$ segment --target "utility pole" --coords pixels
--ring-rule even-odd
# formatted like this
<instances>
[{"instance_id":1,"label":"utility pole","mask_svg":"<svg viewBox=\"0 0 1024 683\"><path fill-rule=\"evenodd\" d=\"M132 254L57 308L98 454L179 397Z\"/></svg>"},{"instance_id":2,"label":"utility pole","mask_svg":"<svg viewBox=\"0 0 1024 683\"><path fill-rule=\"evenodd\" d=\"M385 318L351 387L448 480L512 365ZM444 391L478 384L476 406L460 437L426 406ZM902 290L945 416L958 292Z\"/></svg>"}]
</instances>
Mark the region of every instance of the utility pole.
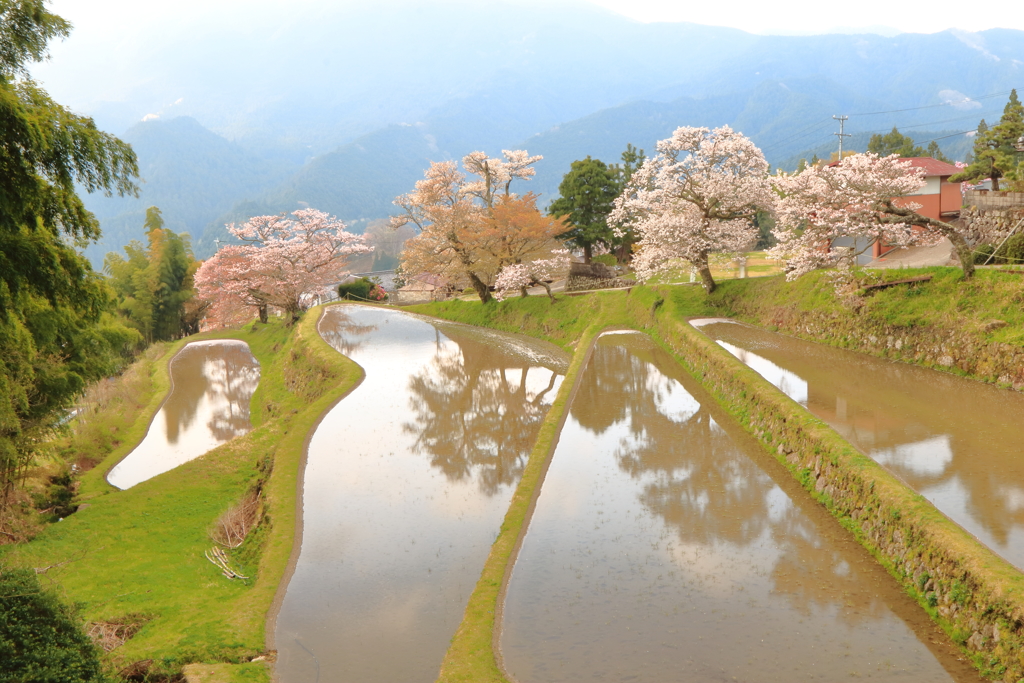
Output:
<instances>
[{"instance_id":1,"label":"utility pole","mask_svg":"<svg viewBox=\"0 0 1024 683\"><path fill-rule=\"evenodd\" d=\"M846 116L837 116L833 115L832 118L840 122L840 133L834 133L839 139L839 161L843 160L843 137L852 137L852 134L844 134L844 123L850 117Z\"/></svg>"}]
</instances>

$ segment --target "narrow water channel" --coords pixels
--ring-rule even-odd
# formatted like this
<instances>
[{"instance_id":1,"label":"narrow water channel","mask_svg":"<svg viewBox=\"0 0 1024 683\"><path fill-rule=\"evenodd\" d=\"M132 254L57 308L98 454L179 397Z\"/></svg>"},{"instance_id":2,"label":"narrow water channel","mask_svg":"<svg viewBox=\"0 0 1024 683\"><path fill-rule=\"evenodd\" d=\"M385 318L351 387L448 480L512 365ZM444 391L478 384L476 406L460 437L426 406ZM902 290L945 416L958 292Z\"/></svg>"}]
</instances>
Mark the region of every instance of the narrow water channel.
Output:
<instances>
[{"instance_id":1,"label":"narrow water channel","mask_svg":"<svg viewBox=\"0 0 1024 683\"><path fill-rule=\"evenodd\" d=\"M863 354L809 342L736 323L710 323L700 329L840 433L857 448L893 472L986 545L1019 568L1024 569L1024 463L1021 441L1024 418L1024 395L1004 389L922 367L875 358Z\"/></svg>"},{"instance_id":2,"label":"narrow water channel","mask_svg":"<svg viewBox=\"0 0 1024 683\"><path fill-rule=\"evenodd\" d=\"M671 358L643 334L614 334L601 337L582 375L507 589L501 643L506 668L521 683L553 683L563 681L694 681L827 681L865 679L889 681L980 681L974 672L956 657L954 647L861 546L803 491L785 470L736 425Z\"/></svg>"},{"instance_id":3,"label":"narrow water channel","mask_svg":"<svg viewBox=\"0 0 1024 683\"><path fill-rule=\"evenodd\" d=\"M198 457L219 445L250 430L250 400L259 383L260 369L247 344L237 340L213 340L188 343L170 361L171 391L152 422L143 441L108 473L107 481L117 488L126 489Z\"/></svg>"},{"instance_id":4,"label":"narrow water channel","mask_svg":"<svg viewBox=\"0 0 1024 683\"><path fill-rule=\"evenodd\" d=\"M331 345L363 366L366 380L326 416L311 439L303 482L301 550L276 623L277 673L283 683L343 682L384 683L434 682L451 638L457 628L527 460L541 422L555 396L569 360L564 352L535 340L426 319L384 309L345 305L329 307L320 323L320 333Z\"/></svg>"}]
</instances>

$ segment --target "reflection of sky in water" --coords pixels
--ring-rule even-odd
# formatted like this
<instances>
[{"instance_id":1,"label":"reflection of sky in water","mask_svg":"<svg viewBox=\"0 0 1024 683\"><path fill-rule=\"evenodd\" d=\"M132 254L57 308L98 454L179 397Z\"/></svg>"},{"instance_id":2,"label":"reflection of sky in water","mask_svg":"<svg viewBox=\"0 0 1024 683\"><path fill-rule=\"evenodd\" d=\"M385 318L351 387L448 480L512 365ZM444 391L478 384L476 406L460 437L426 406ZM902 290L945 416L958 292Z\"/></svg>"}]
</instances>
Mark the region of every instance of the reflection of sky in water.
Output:
<instances>
[{"instance_id":1,"label":"reflection of sky in water","mask_svg":"<svg viewBox=\"0 0 1024 683\"><path fill-rule=\"evenodd\" d=\"M948 675L890 604L921 614L869 555L845 537L838 544L804 511L807 506L828 530L835 523L815 505L799 506L746 452L683 384L683 372L647 338L602 337L582 375L509 583L502 625L501 644L506 666L521 683L604 680L611 681L828 681L855 676L894 680L950 680Z\"/></svg>"},{"instance_id":2,"label":"reflection of sky in water","mask_svg":"<svg viewBox=\"0 0 1024 683\"><path fill-rule=\"evenodd\" d=\"M870 456L881 464L907 470L919 475L936 477L944 473L946 469L953 461L953 453L950 442L950 436L946 434L937 436L915 443L901 444L888 449L878 449L870 451Z\"/></svg>"},{"instance_id":3,"label":"reflection of sky in water","mask_svg":"<svg viewBox=\"0 0 1024 683\"><path fill-rule=\"evenodd\" d=\"M251 430L249 402L259 382L260 372L259 365L244 342L233 340L212 340L188 343L172 360L170 366L172 389L141 443L108 473L107 478L112 485L122 489L128 488L198 457L219 445Z\"/></svg>"},{"instance_id":4,"label":"reflection of sky in water","mask_svg":"<svg viewBox=\"0 0 1024 683\"><path fill-rule=\"evenodd\" d=\"M470 327L447 325L440 330L422 318L391 310L346 305L327 308L318 328L323 338L361 365L367 374L361 384L327 414L312 437L303 482L303 521L301 553L276 625L279 677L286 683L312 681L316 675L315 655L324 681L433 681L494 539L538 429L562 379L551 367L537 366L535 360L554 353L555 366L565 363L564 354L544 348L533 349L512 335L475 334Z\"/></svg>"},{"instance_id":5,"label":"reflection of sky in water","mask_svg":"<svg viewBox=\"0 0 1024 683\"><path fill-rule=\"evenodd\" d=\"M1015 566L1024 569L1024 458L1020 457L1020 425L1024 416L1024 395L915 365L891 362L847 350L817 344L744 325L703 323L703 331L790 396L800 396L808 409L862 451L883 465L935 504L937 508ZM804 383L794 390L797 381Z\"/></svg>"},{"instance_id":6,"label":"reflection of sky in water","mask_svg":"<svg viewBox=\"0 0 1024 683\"><path fill-rule=\"evenodd\" d=\"M745 364L781 390L785 394L802 405L806 406L808 399L808 384L797 375L756 354L726 342L719 340L718 343Z\"/></svg>"}]
</instances>

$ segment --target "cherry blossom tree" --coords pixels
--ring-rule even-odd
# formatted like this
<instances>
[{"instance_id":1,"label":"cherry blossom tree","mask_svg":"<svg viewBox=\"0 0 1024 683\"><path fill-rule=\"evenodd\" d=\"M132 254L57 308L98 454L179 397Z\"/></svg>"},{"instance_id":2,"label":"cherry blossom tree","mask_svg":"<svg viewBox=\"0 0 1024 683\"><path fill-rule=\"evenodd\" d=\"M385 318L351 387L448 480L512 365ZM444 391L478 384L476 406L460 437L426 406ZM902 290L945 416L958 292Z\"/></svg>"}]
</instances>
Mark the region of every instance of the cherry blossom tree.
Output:
<instances>
[{"instance_id":1,"label":"cherry blossom tree","mask_svg":"<svg viewBox=\"0 0 1024 683\"><path fill-rule=\"evenodd\" d=\"M633 266L640 280L647 280L682 260L697 270L708 293L716 288L708 262L709 255L715 252L743 250L757 239L757 229L751 221L758 211L773 211L774 197L768 177L768 165L762 153L748 138L726 126L717 129L680 127L667 139L658 142L656 156L646 160L630 179L610 218L621 234L631 226L639 237Z\"/></svg>"},{"instance_id":2,"label":"cherry blossom tree","mask_svg":"<svg viewBox=\"0 0 1024 683\"><path fill-rule=\"evenodd\" d=\"M572 258L568 250L554 250L551 258L533 260L526 263L516 263L505 266L499 273L495 281L495 298L500 301L517 291L525 298L527 294L527 288L533 286L543 286L550 300L554 303L554 298L548 281L564 278L568 273Z\"/></svg>"},{"instance_id":3,"label":"cherry blossom tree","mask_svg":"<svg viewBox=\"0 0 1024 683\"><path fill-rule=\"evenodd\" d=\"M535 195L518 196L510 190L514 180L531 178L536 172L531 166L541 158L520 150L504 150L502 159L491 158L481 151L464 156L462 172L454 161L433 162L411 193L397 197L394 203L402 209L402 213L392 218L392 228L414 224L420 233L407 242L402 257L402 270L407 273L431 273L457 285L468 283L484 303L492 299L489 287L502 266L546 256L559 246L554 237L566 229L560 220L541 215L536 206Z\"/></svg>"},{"instance_id":4,"label":"cherry blossom tree","mask_svg":"<svg viewBox=\"0 0 1024 683\"><path fill-rule=\"evenodd\" d=\"M836 165L810 166L798 173L778 175L774 182L781 198L777 205L777 225L773 231L779 243L769 251L769 255L785 261L789 280L817 268L835 266L847 271L853 265L857 252L851 247L835 247L837 240L868 245L876 241L897 247L936 242L946 236L954 245L966 278L970 278L974 271L972 250L960 229L953 225L919 214L920 206L909 197L925 185L923 171L894 155L882 157L872 153L851 155Z\"/></svg>"},{"instance_id":5,"label":"cherry blossom tree","mask_svg":"<svg viewBox=\"0 0 1024 683\"><path fill-rule=\"evenodd\" d=\"M243 244L225 246L203 264L194 277L200 296L212 302L210 317L221 320L237 320L240 311L257 309L261 321L266 322L269 307L280 307L293 322L314 297L341 279L349 256L371 251L363 236L348 232L344 223L324 212L313 209L303 209L286 216L256 216L242 225L230 224L227 229Z\"/></svg>"}]
</instances>

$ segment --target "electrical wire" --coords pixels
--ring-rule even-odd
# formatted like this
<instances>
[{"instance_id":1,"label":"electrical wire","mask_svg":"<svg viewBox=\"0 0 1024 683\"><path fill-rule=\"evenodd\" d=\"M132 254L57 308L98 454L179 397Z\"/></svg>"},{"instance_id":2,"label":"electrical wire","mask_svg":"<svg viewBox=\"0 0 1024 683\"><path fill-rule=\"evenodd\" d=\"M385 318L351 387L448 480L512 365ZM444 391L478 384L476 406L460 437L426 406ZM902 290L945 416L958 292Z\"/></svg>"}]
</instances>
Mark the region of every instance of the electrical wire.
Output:
<instances>
[{"instance_id":1,"label":"electrical wire","mask_svg":"<svg viewBox=\"0 0 1024 683\"><path fill-rule=\"evenodd\" d=\"M940 104L931 105L893 110L863 113L850 114L850 116L864 116L911 111L948 106L952 106L952 102L948 101ZM975 101L1008 95L1011 91L996 93L975 98L966 97L960 102Z\"/></svg>"}]
</instances>

